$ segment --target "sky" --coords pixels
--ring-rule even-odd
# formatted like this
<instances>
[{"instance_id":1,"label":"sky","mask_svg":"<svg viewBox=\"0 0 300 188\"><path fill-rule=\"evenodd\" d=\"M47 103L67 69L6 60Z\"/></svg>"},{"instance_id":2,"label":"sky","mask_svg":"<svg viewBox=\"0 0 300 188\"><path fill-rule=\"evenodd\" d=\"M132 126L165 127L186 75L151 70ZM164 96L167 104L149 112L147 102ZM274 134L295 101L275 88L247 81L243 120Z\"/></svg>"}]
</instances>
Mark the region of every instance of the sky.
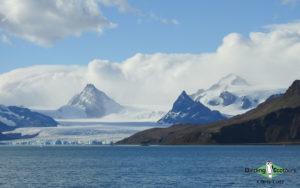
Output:
<instances>
[{"instance_id":1,"label":"sky","mask_svg":"<svg viewBox=\"0 0 300 188\"><path fill-rule=\"evenodd\" d=\"M205 88L214 83L226 74L235 73L243 77L251 83L265 85L272 87L286 87L295 79L299 79L300 61L298 54L300 47L300 1L296 0L228 0L224 1L216 0L192 0L186 1L170 0L74 0L0 0L0 103L10 105L40 106L57 107L63 104L73 95L81 90L87 82L93 83L121 103L138 104L170 104L183 89L193 92L201 88Z\"/></svg>"}]
</instances>

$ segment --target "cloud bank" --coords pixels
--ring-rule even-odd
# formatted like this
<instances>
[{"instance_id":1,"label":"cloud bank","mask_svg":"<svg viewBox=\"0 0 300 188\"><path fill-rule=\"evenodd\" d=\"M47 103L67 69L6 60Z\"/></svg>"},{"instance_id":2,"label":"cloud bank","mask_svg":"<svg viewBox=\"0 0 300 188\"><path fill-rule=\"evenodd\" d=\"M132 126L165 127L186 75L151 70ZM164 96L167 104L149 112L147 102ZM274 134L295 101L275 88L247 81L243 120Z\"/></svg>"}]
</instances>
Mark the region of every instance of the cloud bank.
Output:
<instances>
[{"instance_id":1,"label":"cloud bank","mask_svg":"<svg viewBox=\"0 0 300 188\"><path fill-rule=\"evenodd\" d=\"M102 33L103 29L115 27L117 25L108 21L101 12L96 0L70 0L66 1L62 0L7 0L0 0L0 31L4 30L11 35L18 37L43 46L51 46L58 40L70 36L79 36L86 31L90 31ZM123 10L123 5L119 8Z\"/></svg>"},{"instance_id":2,"label":"cloud bank","mask_svg":"<svg viewBox=\"0 0 300 188\"><path fill-rule=\"evenodd\" d=\"M0 75L0 104L51 107L57 107L66 103L73 95L81 90L88 83L93 83L98 88L102 90L121 104L166 105L170 106L183 89L190 93L202 88L206 88L217 81L222 77L230 73L235 73L243 77L250 83L257 85L273 88L278 87L285 88L289 86L293 80L300 78L299 72L300 68L300 22L267 26L269 32L253 32L247 37L237 33L232 33L224 37L223 42L214 53L196 54L168 54L158 53L149 55L140 53L119 63L113 63L106 60L93 60L86 67L72 66L35 66L16 70Z\"/></svg>"}]
</instances>

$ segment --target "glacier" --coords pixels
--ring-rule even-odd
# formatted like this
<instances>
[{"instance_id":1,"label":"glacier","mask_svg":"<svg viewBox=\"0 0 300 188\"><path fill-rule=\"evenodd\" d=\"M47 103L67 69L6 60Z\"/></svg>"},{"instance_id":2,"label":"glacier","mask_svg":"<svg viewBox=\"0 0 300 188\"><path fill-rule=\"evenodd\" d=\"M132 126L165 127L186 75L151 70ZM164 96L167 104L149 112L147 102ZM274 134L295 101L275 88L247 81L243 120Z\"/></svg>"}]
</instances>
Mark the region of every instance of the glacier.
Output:
<instances>
[{"instance_id":1,"label":"glacier","mask_svg":"<svg viewBox=\"0 0 300 188\"><path fill-rule=\"evenodd\" d=\"M18 128L12 131L1 132L4 134L20 133L23 135L30 135L37 134L39 135L33 138L12 140L8 141L1 141L2 144L15 145L35 145L39 146L48 145L85 145L112 144L118 141L130 136L135 133L151 128L156 127L163 127L153 122L109 122L95 121L95 119L86 119L86 121L81 121L81 122L69 120L61 120L58 127L36 127Z\"/></svg>"}]
</instances>

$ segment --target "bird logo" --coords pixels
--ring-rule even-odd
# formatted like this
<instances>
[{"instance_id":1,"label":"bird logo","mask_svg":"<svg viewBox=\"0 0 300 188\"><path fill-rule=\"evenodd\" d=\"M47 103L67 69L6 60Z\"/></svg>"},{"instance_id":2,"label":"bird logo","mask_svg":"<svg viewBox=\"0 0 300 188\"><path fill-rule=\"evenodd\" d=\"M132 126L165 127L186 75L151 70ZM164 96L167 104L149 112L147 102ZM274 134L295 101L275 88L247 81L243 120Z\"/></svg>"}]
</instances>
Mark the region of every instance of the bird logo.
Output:
<instances>
[{"instance_id":1,"label":"bird logo","mask_svg":"<svg viewBox=\"0 0 300 188\"><path fill-rule=\"evenodd\" d=\"M273 165L272 161L267 161L266 164L266 172L268 175L269 179L272 179L273 173Z\"/></svg>"}]
</instances>

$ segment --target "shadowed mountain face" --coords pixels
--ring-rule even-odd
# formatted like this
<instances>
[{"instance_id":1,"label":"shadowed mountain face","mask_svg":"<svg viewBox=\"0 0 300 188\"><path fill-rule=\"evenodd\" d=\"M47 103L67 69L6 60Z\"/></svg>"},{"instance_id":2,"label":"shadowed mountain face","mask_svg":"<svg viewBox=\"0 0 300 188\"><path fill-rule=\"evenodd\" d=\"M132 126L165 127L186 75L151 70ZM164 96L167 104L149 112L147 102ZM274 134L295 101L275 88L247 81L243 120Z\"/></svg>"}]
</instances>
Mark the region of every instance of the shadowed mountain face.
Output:
<instances>
[{"instance_id":1,"label":"shadowed mountain face","mask_svg":"<svg viewBox=\"0 0 300 188\"><path fill-rule=\"evenodd\" d=\"M158 121L158 123L166 123L170 124L181 123L195 123L200 124L217 121L219 120L226 119L217 111L212 111L208 108L199 102L198 101L194 101L187 95L185 91L184 90L175 102L174 101L173 107L167 114Z\"/></svg>"},{"instance_id":2,"label":"shadowed mountain face","mask_svg":"<svg viewBox=\"0 0 300 188\"><path fill-rule=\"evenodd\" d=\"M141 132L119 142L118 144L266 144L270 143L285 144L300 143L300 80L296 80L283 95L271 98L270 98L256 108L242 115L239 115L229 119L207 124L201 125L184 124L171 126L170 128L151 129Z\"/></svg>"},{"instance_id":3,"label":"shadowed mountain face","mask_svg":"<svg viewBox=\"0 0 300 188\"><path fill-rule=\"evenodd\" d=\"M20 134L2 134L1 132L14 130L14 129L18 128L29 127L56 127L58 123L50 117L47 116L40 113L34 112L26 108L19 107L13 106L5 107L7 106L0 105L0 140L8 140L20 138L27 138L37 136L35 135L28 135L23 136Z\"/></svg>"},{"instance_id":4,"label":"shadowed mountain face","mask_svg":"<svg viewBox=\"0 0 300 188\"><path fill-rule=\"evenodd\" d=\"M26 108L19 107L13 106L5 107L7 106L0 105L0 132L6 131L13 130L17 128L28 127L56 127L58 123L50 117L47 116L40 113L34 112Z\"/></svg>"}]
</instances>

